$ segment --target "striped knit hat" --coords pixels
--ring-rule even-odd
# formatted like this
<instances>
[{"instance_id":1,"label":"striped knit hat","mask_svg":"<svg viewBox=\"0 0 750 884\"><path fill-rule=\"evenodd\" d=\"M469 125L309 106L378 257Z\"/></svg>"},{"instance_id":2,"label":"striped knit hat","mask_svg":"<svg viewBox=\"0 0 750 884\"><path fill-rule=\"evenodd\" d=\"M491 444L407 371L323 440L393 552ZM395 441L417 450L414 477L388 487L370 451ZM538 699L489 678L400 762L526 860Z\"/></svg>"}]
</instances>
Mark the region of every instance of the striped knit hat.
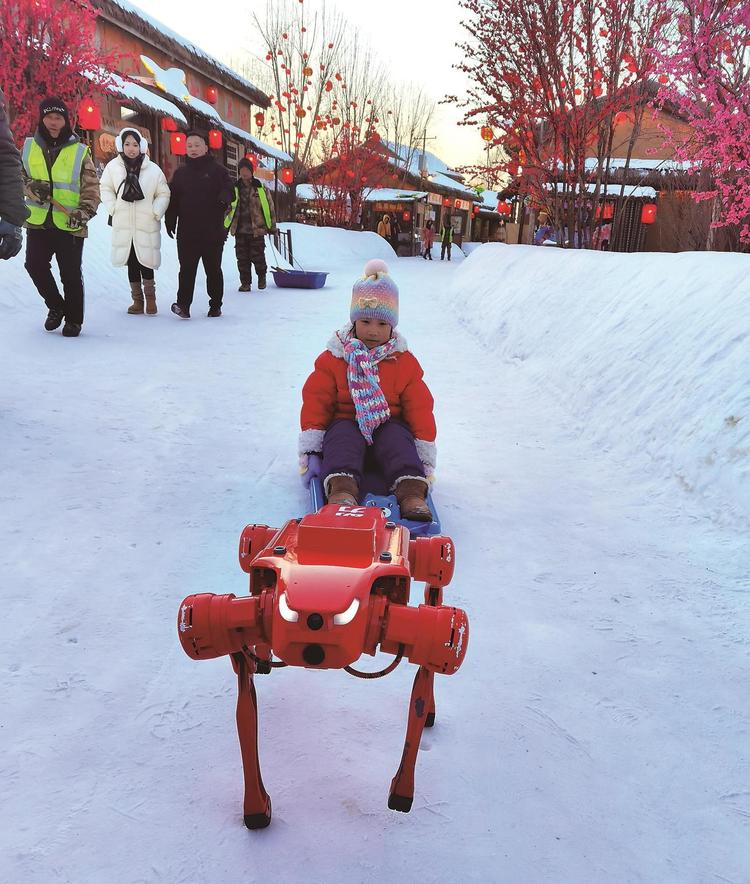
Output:
<instances>
[{"instance_id":1,"label":"striped knit hat","mask_svg":"<svg viewBox=\"0 0 750 884\"><path fill-rule=\"evenodd\" d=\"M353 286L350 313L350 319L352 323L362 319L373 319L386 321L394 329L398 323L399 297L398 287L389 275L388 268L384 261L374 258L365 265L363 278L356 281Z\"/></svg>"}]
</instances>

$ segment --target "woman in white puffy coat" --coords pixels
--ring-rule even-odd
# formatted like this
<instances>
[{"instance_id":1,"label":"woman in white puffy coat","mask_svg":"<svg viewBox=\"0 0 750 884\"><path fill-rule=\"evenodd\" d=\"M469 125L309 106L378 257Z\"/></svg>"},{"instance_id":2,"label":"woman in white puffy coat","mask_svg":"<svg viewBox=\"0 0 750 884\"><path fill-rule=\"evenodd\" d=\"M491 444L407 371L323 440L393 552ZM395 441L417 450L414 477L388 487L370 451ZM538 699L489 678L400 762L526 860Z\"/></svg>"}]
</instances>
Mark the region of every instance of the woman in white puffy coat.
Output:
<instances>
[{"instance_id":1,"label":"woman in white puffy coat","mask_svg":"<svg viewBox=\"0 0 750 884\"><path fill-rule=\"evenodd\" d=\"M101 199L109 214L112 231L111 259L114 266L127 266L133 303L128 309L128 314L143 314L145 297L145 312L150 315L157 314L154 272L161 264L161 221L170 202L170 190L163 172L146 154L147 146L146 140L137 129L124 128L116 138L117 156L105 166L100 183Z\"/></svg>"}]
</instances>

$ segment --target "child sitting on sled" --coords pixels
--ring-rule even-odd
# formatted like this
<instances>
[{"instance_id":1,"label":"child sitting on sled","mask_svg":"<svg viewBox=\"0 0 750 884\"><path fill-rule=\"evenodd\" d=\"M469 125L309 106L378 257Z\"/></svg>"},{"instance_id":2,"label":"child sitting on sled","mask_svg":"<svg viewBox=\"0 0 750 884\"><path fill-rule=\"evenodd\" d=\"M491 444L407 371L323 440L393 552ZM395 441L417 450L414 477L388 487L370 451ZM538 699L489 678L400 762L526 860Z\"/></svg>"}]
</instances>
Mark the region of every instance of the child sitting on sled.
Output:
<instances>
[{"instance_id":1,"label":"child sitting on sled","mask_svg":"<svg viewBox=\"0 0 750 884\"><path fill-rule=\"evenodd\" d=\"M389 492L395 493L403 518L427 522L433 518L425 500L436 460L436 428L433 413L433 398L423 379L423 370L396 328L398 321L398 289L383 261L375 259L366 264L363 278L354 282L349 322L332 336L303 387L299 449L301 473L307 473L309 454L322 454L322 476L328 503L356 506L368 447L385 479Z\"/></svg>"}]
</instances>

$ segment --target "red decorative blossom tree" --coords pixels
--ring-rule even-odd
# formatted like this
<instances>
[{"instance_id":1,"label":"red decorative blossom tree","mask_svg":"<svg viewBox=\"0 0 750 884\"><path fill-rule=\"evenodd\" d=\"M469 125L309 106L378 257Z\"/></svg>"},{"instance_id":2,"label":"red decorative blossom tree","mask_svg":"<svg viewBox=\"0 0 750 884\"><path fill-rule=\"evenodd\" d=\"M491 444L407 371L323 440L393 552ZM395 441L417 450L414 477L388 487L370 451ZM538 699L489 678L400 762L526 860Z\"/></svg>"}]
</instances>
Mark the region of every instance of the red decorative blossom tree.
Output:
<instances>
[{"instance_id":1,"label":"red decorative blossom tree","mask_svg":"<svg viewBox=\"0 0 750 884\"><path fill-rule=\"evenodd\" d=\"M635 121L633 139L650 98L647 83L656 69L657 55L670 17L666 2L643 3L638 0L461 0L470 17L463 23L471 39L462 45L465 60L460 66L473 84L464 103L466 123L493 129L493 143L503 146L505 158L488 171L495 177L509 175L519 194L528 196L531 207L546 209L557 231L558 244L572 246L590 246L596 219L594 208L607 181L617 113L629 113ZM475 167L475 174L488 175L486 167Z\"/></svg>"},{"instance_id":2,"label":"red decorative blossom tree","mask_svg":"<svg viewBox=\"0 0 750 884\"><path fill-rule=\"evenodd\" d=\"M713 246L713 231L720 227L734 226L742 243L750 244L750 7L746 0L679 0L677 12L677 33L667 52L663 54L660 99L672 101L690 121L694 134L690 140L674 144L677 158L690 163L703 185L694 195L698 200L713 199L713 224L707 247Z\"/></svg>"},{"instance_id":3,"label":"red decorative blossom tree","mask_svg":"<svg viewBox=\"0 0 750 884\"><path fill-rule=\"evenodd\" d=\"M49 95L56 95L63 99L71 109L71 123L75 122L78 104L83 96L102 93L109 81L106 71L114 69L117 60L110 54L102 52L96 45L95 34L96 12L88 0L2 0L0 6L0 84L8 101L12 127L19 146L25 137L33 133L37 125L39 100Z\"/></svg>"}]
</instances>

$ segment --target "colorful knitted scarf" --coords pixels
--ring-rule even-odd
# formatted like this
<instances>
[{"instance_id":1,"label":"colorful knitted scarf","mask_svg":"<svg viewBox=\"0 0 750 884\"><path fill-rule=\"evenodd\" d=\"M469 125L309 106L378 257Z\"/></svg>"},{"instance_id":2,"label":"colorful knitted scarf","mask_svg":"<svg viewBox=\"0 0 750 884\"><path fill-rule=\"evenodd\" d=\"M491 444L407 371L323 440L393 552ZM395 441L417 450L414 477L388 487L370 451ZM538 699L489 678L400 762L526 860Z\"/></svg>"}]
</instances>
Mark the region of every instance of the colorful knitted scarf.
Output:
<instances>
[{"instance_id":1,"label":"colorful knitted scarf","mask_svg":"<svg viewBox=\"0 0 750 884\"><path fill-rule=\"evenodd\" d=\"M353 336L343 343L344 357L347 364L347 379L350 392L355 407L356 419L361 432L368 444L373 444L372 435L375 429L390 418L390 410L379 383L377 363L391 355L396 350L396 341L394 336L384 344L371 350L361 341Z\"/></svg>"}]
</instances>

